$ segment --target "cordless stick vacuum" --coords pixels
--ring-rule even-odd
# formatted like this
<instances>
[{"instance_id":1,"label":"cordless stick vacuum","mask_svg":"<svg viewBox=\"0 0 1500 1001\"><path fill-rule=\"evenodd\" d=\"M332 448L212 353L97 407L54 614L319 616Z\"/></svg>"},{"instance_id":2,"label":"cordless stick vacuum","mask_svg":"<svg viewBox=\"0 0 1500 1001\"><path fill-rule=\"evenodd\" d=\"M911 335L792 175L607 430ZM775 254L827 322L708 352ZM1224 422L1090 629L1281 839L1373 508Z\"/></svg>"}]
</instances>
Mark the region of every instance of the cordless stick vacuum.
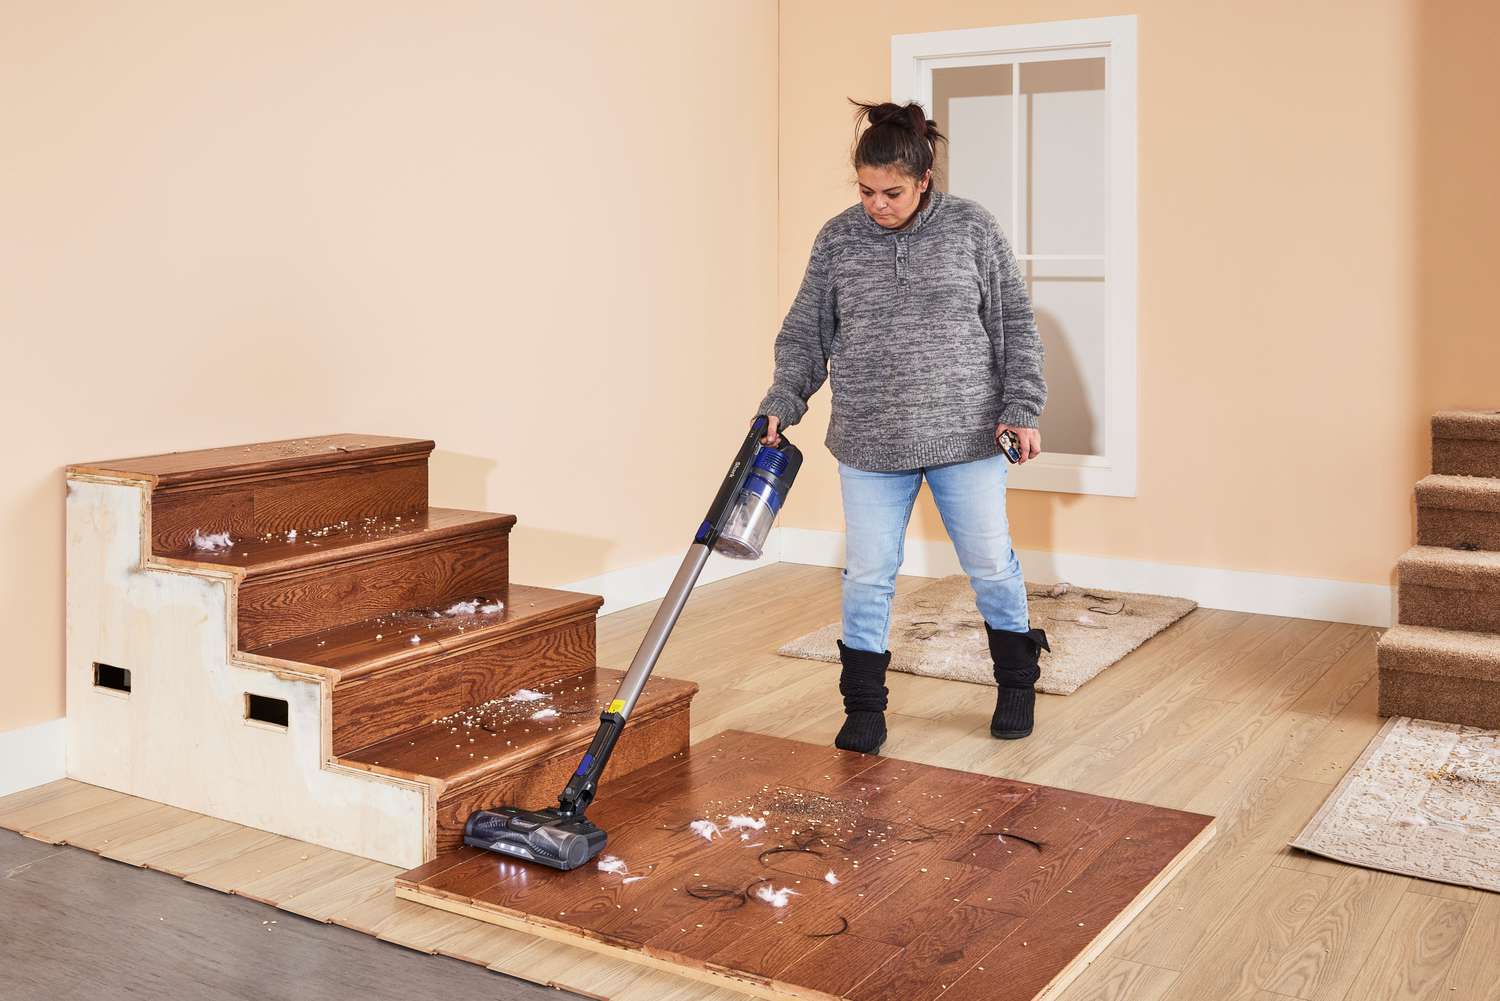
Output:
<instances>
[{"instance_id":1,"label":"cordless stick vacuum","mask_svg":"<svg viewBox=\"0 0 1500 1001\"><path fill-rule=\"evenodd\" d=\"M783 436L777 448L760 443L768 428L767 416L756 416L724 479L613 700L600 716L601 726L560 795L557 807L531 811L507 805L473 813L464 826L465 845L569 871L587 863L604 848L608 834L584 816L616 743L712 550L733 558L756 559L803 461L800 451Z\"/></svg>"}]
</instances>

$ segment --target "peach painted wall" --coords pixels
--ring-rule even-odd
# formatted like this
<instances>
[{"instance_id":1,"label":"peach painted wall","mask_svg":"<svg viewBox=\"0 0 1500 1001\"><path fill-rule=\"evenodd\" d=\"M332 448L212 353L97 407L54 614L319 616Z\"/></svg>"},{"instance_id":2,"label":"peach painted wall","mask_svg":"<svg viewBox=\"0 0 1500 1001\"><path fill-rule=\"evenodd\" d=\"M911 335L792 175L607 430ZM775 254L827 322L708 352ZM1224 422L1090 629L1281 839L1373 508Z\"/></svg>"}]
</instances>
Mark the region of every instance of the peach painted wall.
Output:
<instances>
[{"instance_id":1,"label":"peach painted wall","mask_svg":"<svg viewBox=\"0 0 1500 1001\"><path fill-rule=\"evenodd\" d=\"M766 341L776 322L776 6L774 2L559 4L336 2L301 4L102 3L11 0L0 42L0 323L5 373L0 412L8 437L0 497L0 604L5 610L7 653L0 665L0 732L63 714L63 466L69 462L344 430L433 437L435 503L516 513L515 579L549 585L646 562L680 549L700 516L763 380L742 366L743 343ZM655 449L657 479L641 474L641 453Z\"/></svg>"},{"instance_id":2,"label":"peach painted wall","mask_svg":"<svg viewBox=\"0 0 1500 1001\"><path fill-rule=\"evenodd\" d=\"M943 0L783 0L781 5L780 300L784 310L798 287L813 236L825 219L856 201L848 159L852 135L847 97L886 99L890 93L889 39L892 34L1126 14L1139 17L1139 373L1141 458L1135 499L1013 491L1009 508L1019 548L1385 584L1414 532L1413 483L1428 469L1427 419L1437 407L1500 407L1500 328L1493 311L1495 233L1500 233L1500 135L1492 118L1500 102L1500 8L1493 4L1438 4L1408 0L1238 3ZM821 446L806 467L784 524L842 531L835 465ZM925 490L911 527L911 538L943 539L941 524ZM803 443L822 440L829 403L824 389L804 422Z\"/></svg>"}]
</instances>

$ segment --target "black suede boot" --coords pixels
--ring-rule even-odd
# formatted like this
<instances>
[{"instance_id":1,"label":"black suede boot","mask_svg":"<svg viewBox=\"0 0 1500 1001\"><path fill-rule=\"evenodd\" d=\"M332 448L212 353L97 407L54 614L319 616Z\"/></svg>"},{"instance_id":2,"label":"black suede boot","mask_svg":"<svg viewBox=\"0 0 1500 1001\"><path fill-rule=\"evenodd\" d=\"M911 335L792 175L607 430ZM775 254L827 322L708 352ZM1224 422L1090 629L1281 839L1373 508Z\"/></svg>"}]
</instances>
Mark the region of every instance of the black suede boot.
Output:
<instances>
[{"instance_id":1,"label":"black suede boot","mask_svg":"<svg viewBox=\"0 0 1500 1001\"><path fill-rule=\"evenodd\" d=\"M1040 649L1050 650L1045 631L1035 627L1024 633L993 629L985 624L998 689L996 706L991 725L992 736L1002 739L1019 739L1030 735L1034 726L1035 684L1040 675L1039 663Z\"/></svg>"},{"instance_id":2,"label":"black suede boot","mask_svg":"<svg viewBox=\"0 0 1500 1001\"><path fill-rule=\"evenodd\" d=\"M879 654L847 647L838 639L842 668L839 685L847 716L846 720L834 741L839 749L871 754L877 754L887 734L883 713L887 705L888 690L884 682L891 655L889 650Z\"/></svg>"}]
</instances>

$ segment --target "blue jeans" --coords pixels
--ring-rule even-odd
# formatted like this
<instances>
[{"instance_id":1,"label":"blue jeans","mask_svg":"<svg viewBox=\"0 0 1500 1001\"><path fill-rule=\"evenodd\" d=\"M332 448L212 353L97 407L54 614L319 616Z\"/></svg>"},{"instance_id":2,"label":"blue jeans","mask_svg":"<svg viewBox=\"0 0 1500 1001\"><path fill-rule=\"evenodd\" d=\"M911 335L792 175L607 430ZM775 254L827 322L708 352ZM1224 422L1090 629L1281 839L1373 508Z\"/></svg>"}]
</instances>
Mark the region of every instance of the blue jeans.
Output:
<instances>
[{"instance_id":1,"label":"blue jeans","mask_svg":"<svg viewBox=\"0 0 1500 1001\"><path fill-rule=\"evenodd\" d=\"M1012 547L1005 504L1007 461L1002 454L988 458L895 472L870 472L839 464L846 529L846 566L842 574L842 632L845 646L878 653L886 651L895 578L903 560L906 529L924 474L964 572L969 575L981 616L990 627L1022 633L1030 627L1023 573Z\"/></svg>"}]
</instances>

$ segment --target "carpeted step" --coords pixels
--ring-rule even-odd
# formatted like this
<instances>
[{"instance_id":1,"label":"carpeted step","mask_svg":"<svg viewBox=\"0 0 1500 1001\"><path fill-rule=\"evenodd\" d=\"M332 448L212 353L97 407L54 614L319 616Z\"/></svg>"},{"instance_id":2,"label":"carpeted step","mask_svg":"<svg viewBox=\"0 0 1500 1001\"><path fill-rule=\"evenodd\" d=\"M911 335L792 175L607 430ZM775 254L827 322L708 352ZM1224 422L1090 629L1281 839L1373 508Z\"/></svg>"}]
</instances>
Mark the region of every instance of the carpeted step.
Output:
<instances>
[{"instance_id":1,"label":"carpeted step","mask_svg":"<svg viewBox=\"0 0 1500 1001\"><path fill-rule=\"evenodd\" d=\"M1398 563L1400 624L1480 632L1500 633L1500 552L1486 551L1473 552L1417 545L1406 552Z\"/></svg>"},{"instance_id":2,"label":"carpeted step","mask_svg":"<svg viewBox=\"0 0 1500 1001\"><path fill-rule=\"evenodd\" d=\"M1453 410L1437 412L1432 419L1433 450L1432 471L1438 474L1489 477L1500 477L1500 411Z\"/></svg>"},{"instance_id":3,"label":"carpeted step","mask_svg":"<svg viewBox=\"0 0 1500 1001\"><path fill-rule=\"evenodd\" d=\"M1377 645L1379 669L1379 713L1384 716L1405 716L1489 728L1500 728L1500 634L1399 625L1385 631Z\"/></svg>"},{"instance_id":4,"label":"carpeted step","mask_svg":"<svg viewBox=\"0 0 1500 1001\"><path fill-rule=\"evenodd\" d=\"M1487 477L1444 475L1425 476L1416 486L1418 517L1418 544L1425 546L1462 549L1500 550L1500 479Z\"/></svg>"}]
</instances>

